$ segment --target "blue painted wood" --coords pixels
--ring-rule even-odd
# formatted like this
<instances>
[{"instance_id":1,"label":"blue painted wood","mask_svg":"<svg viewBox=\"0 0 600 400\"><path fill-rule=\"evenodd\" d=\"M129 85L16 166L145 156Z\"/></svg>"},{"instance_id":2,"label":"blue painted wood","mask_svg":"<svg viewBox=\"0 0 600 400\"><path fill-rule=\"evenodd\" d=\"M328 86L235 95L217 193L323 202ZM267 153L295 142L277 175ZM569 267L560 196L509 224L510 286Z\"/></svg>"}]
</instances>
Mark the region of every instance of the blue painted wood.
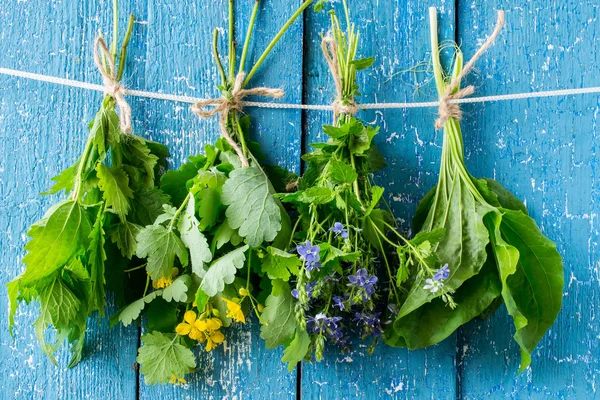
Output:
<instances>
[{"instance_id":1,"label":"blue painted wood","mask_svg":"<svg viewBox=\"0 0 600 400\"><path fill-rule=\"evenodd\" d=\"M534 352L531 369L516 377L520 351L511 338L514 328L504 309L499 310L491 320L469 324L462 332L461 361L461 389L464 399L497 398L566 398L589 399L598 398L598 382L600 378L599 345L600 329L596 321L598 316L599 284L598 232L597 115L600 109L597 95L497 103L466 107L467 116L463 122L467 162L476 176L492 176L526 202L530 212L547 236L556 241L565 263L565 290L562 310L556 323ZM468 58L492 28L497 7L506 10L507 25L498 42L478 64L479 74L468 79L478 87L477 94L497 94L571 87L596 86L600 84L600 54L597 46L600 29L598 22L598 7L590 2L565 1L542 7L541 2L504 1L486 3L459 1L459 35Z\"/></svg>"},{"instance_id":2,"label":"blue painted wood","mask_svg":"<svg viewBox=\"0 0 600 400\"><path fill-rule=\"evenodd\" d=\"M215 84L220 81L211 53L212 33L215 26L225 34L227 30L227 1L195 2L152 0L149 4L146 80L148 89L197 96L220 96ZM208 354L198 347L198 372L189 378L188 384L177 387L171 385L148 387L140 379L140 398L147 399L182 398L265 398L266 394L273 398L296 398L296 372L287 372L287 366L280 361L282 350L268 351L259 337L259 323L254 317L246 326L225 330L227 344ZM152 137L169 143L176 167L185 157L202 151L203 146L219 137L217 118L202 121L181 104L165 103L152 101L147 104L145 119ZM267 151L268 161L299 172L301 127L299 111L247 109L253 120L252 138L260 142ZM250 84L255 86L264 85L283 88L286 93L285 101L301 102L302 64L302 19L299 19L282 40ZM264 1L260 11L250 54L251 60L255 60L298 5L299 1ZM253 2L237 2L235 13L238 22L236 40L242 44ZM221 55L227 54L226 36L221 37Z\"/></svg>"},{"instance_id":3,"label":"blue painted wood","mask_svg":"<svg viewBox=\"0 0 600 400\"><path fill-rule=\"evenodd\" d=\"M34 306L19 308L14 342L7 333L8 309L5 285L23 270L21 262L28 226L42 216L49 205L62 196L41 197L37 194L50 187L50 178L73 163L83 149L88 132L87 123L96 114L102 99L102 94L2 76L0 80L0 213L0 284L2 294L0 302L0 397L23 399L135 399L137 377L134 369L138 332L136 327L108 329L107 321L100 322L91 317L86 336L86 359L72 370L66 370L68 354L63 350L58 357L61 367L55 368L40 350L31 325L38 316ZM96 2L25 2L10 0L0 3L0 64L6 67L95 82L100 80L92 61L92 43L98 29L110 28L111 2L107 0ZM143 60L131 57L126 82L144 87L143 74L131 74L132 70L143 70ZM123 5L123 12L145 15L146 2L133 1ZM138 25L132 43L132 57L144 39ZM140 115L135 100L132 105L136 118ZM136 120L135 129L139 133L142 127Z\"/></svg>"},{"instance_id":4,"label":"blue painted wood","mask_svg":"<svg viewBox=\"0 0 600 400\"><path fill-rule=\"evenodd\" d=\"M405 349L396 349L380 344L372 356L367 355L365 346L355 348L348 354L341 354L333 347L322 363L302 363L302 399L385 398L423 398L450 399L455 397L456 370L455 365L455 338L451 337L441 344L428 349L411 352ZM416 97L412 87L404 83L410 81L412 74L403 72L426 58L429 47L427 3L418 1L370 0L360 2L350 0L351 16L361 33L360 56L374 56L376 61L372 68L359 72L358 82L362 95L358 100L363 103L374 102L417 101L431 98L434 92L422 93L423 97ZM386 197L404 231L409 233L411 217L420 198L436 183L442 136L435 136L432 128L434 116L431 110L390 110L364 112L359 115L362 119L381 127L376 143L390 165L375 178L378 183L386 188ZM306 102L316 104L329 103L334 99L335 91L332 79L320 49L321 34L329 30L329 16L324 13L319 15L310 15L307 19L307 50L305 62ZM307 143L322 141L321 124L331 122L331 114L310 111L307 115ZM454 39L454 5L446 3L440 11L440 34L447 39ZM344 13L338 3L338 13Z\"/></svg>"}]
</instances>

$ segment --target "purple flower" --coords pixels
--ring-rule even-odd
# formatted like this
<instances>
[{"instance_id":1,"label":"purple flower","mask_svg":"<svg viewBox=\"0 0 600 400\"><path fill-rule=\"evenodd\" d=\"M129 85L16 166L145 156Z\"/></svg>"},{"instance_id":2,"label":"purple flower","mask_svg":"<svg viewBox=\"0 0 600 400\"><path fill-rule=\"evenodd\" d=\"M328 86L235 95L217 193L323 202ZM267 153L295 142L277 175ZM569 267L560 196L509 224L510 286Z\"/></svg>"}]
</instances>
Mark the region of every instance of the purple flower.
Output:
<instances>
[{"instance_id":1,"label":"purple flower","mask_svg":"<svg viewBox=\"0 0 600 400\"><path fill-rule=\"evenodd\" d=\"M445 280L449 277L450 271L448 263L446 263L442 268L438 269L436 273L433 277L434 281Z\"/></svg>"},{"instance_id":2,"label":"purple flower","mask_svg":"<svg viewBox=\"0 0 600 400\"><path fill-rule=\"evenodd\" d=\"M315 280L315 282L311 282L307 283L305 287L306 289L306 295L309 300L312 296L315 287L317 283ZM291 289L291 294L294 298L299 299L299 292L297 289L293 289L292 291Z\"/></svg>"},{"instance_id":3,"label":"purple flower","mask_svg":"<svg viewBox=\"0 0 600 400\"><path fill-rule=\"evenodd\" d=\"M297 289L293 289L292 291L291 289L291 294L294 298L299 299L299 293Z\"/></svg>"},{"instance_id":4,"label":"purple flower","mask_svg":"<svg viewBox=\"0 0 600 400\"><path fill-rule=\"evenodd\" d=\"M333 296L332 300L333 300L334 303L333 306L338 308L340 311L344 311L346 308L345 304L344 303L346 299L345 297L341 296Z\"/></svg>"},{"instance_id":5,"label":"purple flower","mask_svg":"<svg viewBox=\"0 0 600 400\"><path fill-rule=\"evenodd\" d=\"M367 270L364 268L362 268L356 272L356 275L352 275L348 276L349 283L347 286L355 287L359 289L359 294L361 294L364 301L368 301L373 294L375 293L375 289L374 285L377 283L378 279L375 275L369 276Z\"/></svg>"},{"instance_id":6,"label":"purple flower","mask_svg":"<svg viewBox=\"0 0 600 400\"><path fill-rule=\"evenodd\" d=\"M297 245L297 251L301 258L307 262L307 264L311 264L311 263L319 261L320 258L319 253L321 248L317 245L312 245L308 239L304 244Z\"/></svg>"},{"instance_id":7,"label":"purple flower","mask_svg":"<svg viewBox=\"0 0 600 400\"><path fill-rule=\"evenodd\" d=\"M378 312L374 314L369 314L356 312L353 321L362 323L366 336L371 335L375 337L381 336L382 333L380 316L382 312Z\"/></svg>"},{"instance_id":8,"label":"purple flower","mask_svg":"<svg viewBox=\"0 0 600 400\"><path fill-rule=\"evenodd\" d=\"M342 317L327 317L324 313L320 313L312 317L307 318L307 327L311 332L316 333L323 333L330 339L334 341L340 341L343 337L342 326L338 324L342 321Z\"/></svg>"},{"instance_id":9,"label":"purple flower","mask_svg":"<svg viewBox=\"0 0 600 400\"><path fill-rule=\"evenodd\" d=\"M345 239L349 237L349 235L348 230L344 228L343 224L339 222L335 222L333 226L329 230L333 232L334 232L336 237L340 235L341 235L341 237Z\"/></svg>"},{"instance_id":10,"label":"purple flower","mask_svg":"<svg viewBox=\"0 0 600 400\"><path fill-rule=\"evenodd\" d=\"M309 272L311 272L316 269L319 270L321 267L322 266L320 262L318 261L315 261L311 262L307 262L306 265L306 270Z\"/></svg>"}]
</instances>

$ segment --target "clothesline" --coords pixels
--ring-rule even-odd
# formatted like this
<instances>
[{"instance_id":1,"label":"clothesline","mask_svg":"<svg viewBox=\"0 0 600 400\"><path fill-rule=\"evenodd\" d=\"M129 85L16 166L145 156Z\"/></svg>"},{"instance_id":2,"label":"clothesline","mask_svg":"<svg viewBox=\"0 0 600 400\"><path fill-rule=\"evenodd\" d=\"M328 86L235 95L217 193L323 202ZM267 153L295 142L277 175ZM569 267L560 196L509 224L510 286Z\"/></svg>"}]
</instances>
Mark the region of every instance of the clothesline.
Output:
<instances>
[{"instance_id":1,"label":"clothesline","mask_svg":"<svg viewBox=\"0 0 600 400\"><path fill-rule=\"evenodd\" d=\"M457 104L492 102L534 98L561 97L575 95L600 93L600 87L589 87L587 88L575 88L499 95L472 97L450 100L450 103ZM106 90L105 85L95 84L69 79L4 68L0 68L0 74L44 82L102 92ZM202 98L138 90L126 89L125 94L130 96L193 104L207 100ZM259 102L245 101L241 103L246 107L252 107L276 109L292 109L326 111L330 111L334 108L330 105L295 104L293 103ZM440 106L438 101L430 102L404 102L382 103L367 103L357 105L361 109L398 109L421 108L431 108Z\"/></svg>"}]
</instances>

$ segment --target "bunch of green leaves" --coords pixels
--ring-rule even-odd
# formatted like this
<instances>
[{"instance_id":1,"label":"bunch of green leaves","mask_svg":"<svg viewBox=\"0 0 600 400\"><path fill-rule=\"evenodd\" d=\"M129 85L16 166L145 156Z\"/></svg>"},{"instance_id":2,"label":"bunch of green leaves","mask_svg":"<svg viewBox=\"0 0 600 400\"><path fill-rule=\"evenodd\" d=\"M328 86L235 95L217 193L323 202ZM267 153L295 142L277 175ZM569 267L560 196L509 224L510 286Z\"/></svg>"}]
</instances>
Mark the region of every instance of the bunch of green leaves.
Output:
<instances>
[{"instance_id":1,"label":"bunch of green leaves","mask_svg":"<svg viewBox=\"0 0 600 400\"><path fill-rule=\"evenodd\" d=\"M562 261L554 243L544 236L521 202L498 183L490 179L476 179L468 171L464 163L463 142L459 120L450 117L445 124L440 174L437 186L430 191L419 204L414 220L414 228L422 233L444 228L447 234L433 249L441 264L447 264L450 272L435 292L425 288L426 273L419 271L409 279L408 293L393 324L389 328L386 336L387 344L414 349L438 343L474 317L491 315L501 303L505 304L508 312L513 318L516 329L514 338L521 347L521 371L530 365L532 351L553 323L561 307L563 284L563 272ZM463 65L463 54L457 48L454 58L454 69L449 79L445 79L441 65L437 37L437 17L434 8L431 12L432 62L438 93L442 96L452 78L457 76ZM443 295L452 294L454 307L448 307L443 300Z\"/></svg>"},{"instance_id":2,"label":"bunch of green leaves","mask_svg":"<svg viewBox=\"0 0 600 400\"><path fill-rule=\"evenodd\" d=\"M154 185L169 154L164 146L121 131L119 124L119 117L115 111L115 99L106 95L95 118L89 125L89 134L83 153L76 162L53 179L56 183L46 194L55 194L63 191L70 196L50 207L42 219L31 226L27 235L32 239L24 246L27 253L23 260L26 270L9 284L11 334L18 302L39 302L40 314L35 323L35 332L43 350L56 365L54 354L66 338L71 345L72 355L69 368L81 361L87 318L96 311L103 315L106 302L106 292L111 288L119 301L124 299L125 269L138 261L131 259L136 250L135 236L142 226L152 222L161 211L160 206L165 197ZM134 24L131 16L126 37L122 46L118 76L122 76L127 44ZM112 58L116 57L117 42L117 25L111 50ZM55 333L54 342L47 343L47 331L52 327Z\"/></svg>"},{"instance_id":3,"label":"bunch of green leaves","mask_svg":"<svg viewBox=\"0 0 600 400\"><path fill-rule=\"evenodd\" d=\"M259 317L263 307L260 303L271 290L270 278L259 266L264 247L278 249L287 246L292 228L290 219L279 200L274 196L276 187L283 187L294 177L277 168L263 169L259 161L263 159L259 146L248 139L250 122L248 117L241 117L239 111L232 109L225 115L227 132L249 161L249 166L244 166L232 145L226 139L218 139L214 145L205 145L204 154L192 157L176 171L169 171L162 177L160 188L165 196L161 214L136 234L136 255L145 260L144 268L147 274L144 292L141 297L123 309L112 321L127 325L141 318L144 309L149 333L143 336L137 359L147 384L183 382L185 374L193 371L196 363L192 348L199 343L205 343L209 352L225 339L218 328L230 326L232 320L244 322L251 308ZM230 98L237 77L244 72L251 37L260 4L255 2L241 55L239 69L236 74L236 54L233 38L233 2L229 1L229 67L226 73L218 51L218 30L214 36L214 55L222 81L218 86L224 98ZM243 85L245 87L281 36L313 1L308 0L297 10L271 42L247 75ZM261 295L256 294L259 287L265 292ZM272 181L265 171L269 171Z\"/></svg>"},{"instance_id":4,"label":"bunch of green leaves","mask_svg":"<svg viewBox=\"0 0 600 400\"><path fill-rule=\"evenodd\" d=\"M328 142L312 144L314 151L303 156L307 168L298 183L298 191L280 195L282 202L291 204L299 214L292 239L284 252L267 247L261 268L272 277L278 279L266 301L261 337L266 340L267 349L285 345L284 359L292 370L297 362L314 353L317 360L322 360L324 347L327 341L344 348L348 346L347 339L350 332L358 333L364 340L371 339L370 351L382 333L381 309L376 300L389 296L391 302L398 304L403 296L398 286L407 279L410 265L425 263L434 264L430 250L440 236L439 231L420 236L413 241L408 241L397 231L394 217L388 209L381 207L385 190L373 184L372 175L386 164L373 142L379 128L368 126L352 115L340 114L333 125L323 125L323 133L329 137ZM356 59L359 34L348 19L348 32L343 32L336 16L332 13L333 37L337 44L337 56L342 89L341 100L347 104L353 104L358 91L356 72L373 64L373 58ZM395 258L401 260L402 270L396 273L393 267ZM344 1L345 12L348 17L348 8Z\"/></svg>"}]
</instances>

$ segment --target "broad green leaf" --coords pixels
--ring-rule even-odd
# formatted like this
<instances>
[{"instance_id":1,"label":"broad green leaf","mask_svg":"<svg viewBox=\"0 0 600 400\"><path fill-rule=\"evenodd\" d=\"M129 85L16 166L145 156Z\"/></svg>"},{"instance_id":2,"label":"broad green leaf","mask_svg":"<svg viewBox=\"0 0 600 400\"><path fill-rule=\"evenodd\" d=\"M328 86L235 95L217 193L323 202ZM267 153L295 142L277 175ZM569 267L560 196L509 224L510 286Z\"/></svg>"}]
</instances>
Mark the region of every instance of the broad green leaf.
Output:
<instances>
[{"instance_id":1,"label":"broad green leaf","mask_svg":"<svg viewBox=\"0 0 600 400\"><path fill-rule=\"evenodd\" d=\"M528 212L524 204L509 191L496 181L495 180L486 178L487 179L473 179L479 190L486 200L492 205L498 207L502 207L507 209L521 211L528 216Z\"/></svg>"},{"instance_id":2,"label":"broad green leaf","mask_svg":"<svg viewBox=\"0 0 600 400\"><path fill-rule=\"evenodd\" d=\"M321 205L326 204L334 200L335 196L335 192L328 187L320 186L315 186L303 191L298 200L308 204Z\"/></svg>"},{"instance_id":3,"label":"broad green leaf","mask_svg":"<svg viewBox=\"0 0 600 400\"><path fill-rule=\"evenodd\" d=\"M365 210L364 215L365 217L371 214L372 211L376 208L380 201L384 193L384 189L381 187L377 186L373 186L371 189L371 200L368 208Z\"/></svg>"},{"instance_id":4,"label":"broad green leaf","mask_svg":"<svg viewBox=\"0 0 600 400\"><path fill-rule=\"evenodd\" d=\"M228 180L224 185L222 191L222 203L228 206L226 213L230 226L234 229L238 229L238 233L247 240L249 246L256 247L265 242L269 242L274 239L281 228L281 211L270 192L268 180L261 170L255 167L249 167L233 170Z\"/></svg>"},{"instance_id":5,"label":"broad green leaf","mask_svg":"<svg viewBox=\"0 0 600 400\"><path fill-rule=\"evenodd\" d=\"M190 250L191 257L192 271L201 278L205 275L206 271L204 265L212 260L212 255L207 240L200 230L198 221L195 216L195 201L194 196L190 196L185 213L179 218L178 227L182 241L186 247Z\"/></svg>"},{"instance_id":6,"label":"broad green leaf","mask_svg":"<svg viewBox=\"0 0 600 400\"><path fill-rule=\"evenodd\" d=\"M357 172L348 164L342 161L336 160L331 160L329 166L328 173L329 173L328 177L333 184L350 184L355 181L358 177Z\"/></svg>"},{"instance_id":7,"label":"broad green leaf","mask_svg":"<svg viewBox=\"0 0 600 400\"><path fill-rule=\"evenodd\" d=\"M111 317L111 326L113 326L120 322L125 326L128 326L139 317L146 304L150 303L158 296L162 294L162 290L157 290L130 304L124 308L117 314Z\"/></svg>"},{"instance_id":8,"label":"broad green leaf","mask_svg":"<svg viewBox=\"0 0 600 400\"><path fill-rule=\"evenodd\" d=\"M173 376L177 378L183 378L188 373L192 372L196 366L196 360L191 350L179 343L174 334L165 334L158 332L152 332L141 336L143 344L139 349L136 360L140 365L140 371L144 376L145 385L164 384L170 381Z\"/></svg>"},{"instance_id":9,"label":"broad green leaf","mask_svg":"<svg viewBox=\"0 0 600 400\"><path fill-rule=\"evenodd\" d=\"M170 285L163 290L162 296L165 300L169 302L174 301L182 303L188 301L188 290L192 285L192 278L188 275L181 275L174 280Z\"/></svg>"},{"instance_id":10,"label":"broad green leaf","mask_svg":"<svg viewBox=\"0 0 600 400\"><path fill-rule=\"evenodd\" d=\"M294 337L297 327L294 311L294 299L291 294L288 284L277 280L272 283L278 282L277 286L280 288L277 291L278 295L271 294L267 299L265 304L265 308L261 316L265 322L261 327L261 332L260 337L265 340L266 349L273 349L281 345L288 344Z\"/></svg>"},{"instance_id":11,"label":"broad green leaf","mask_svg":"<svg viewBox=\"0 0 600 400\"><path fill-rule=\"evenodd\" d=\"M216 247L216 249L220 249L224 245L230 242L233 246L237 246L243 240L236 230L235 230L230 227L227 219L225 219L220 225L214 235L213 240L213 247Z\"/></svg>"},{"instance_id":12,"label":"broad green leaf","mask_svg":"<svg viewBox=\"0 0 600 400\"><path fill-rule=\"evenodd\" d=\"M141 180L146 187L154 187L154 168L157 164L158 158L156 155L152 154L144 139L137 137L129 137L122 143L123 154L124 158L132 165L139 169L142 173L142 178Z\"/></svg>"},{"instance_id":13,"label":"broad green leaf","mask_svg":"<svg viewBox=\"0 0 600 400\"><path fill-rule=\"evenodd\" d=\"M97 217L90 234L89 257L89 266L92 290L92 297L90 307L91 310L98 310L101 316L104 314L104 308L106 303L105 296L105 262L107 258L104 248L105 234L103 227L104 223L104 213L101 209Z\"/></svg>"},{"instance_id":14,"label":"broad green leaf","mask_svg":"<svg viewBox=\"0 0 600 400\"><path fill-rule=\"evenodd\" d=\"M221 197L217 189L207 188L198 193L199 201L198 215L200 219L199 224L199 228L203 231L213 227L217 224L223 208L221 201Z\"/></svg>"},{"instance_id":15,"label":"broad green leaf","mask_svg":"<svg viewBox=\"0 0 600 400\"><path fill-rule=\"evenodd\" d=\"M203 290L199 288L196 293L195 298L196 305L197 309L201 312L203 311L210 298Z\"/></svg>"},{"instance_id":16,"label":"broad green leaf","mask_svg":"<svg viewBox=\"0 0 600 400\"><path fill-rule=\"evenodd\" d=\"M129 179L123 168L110 168L103 164L99 164L96 168L99 181L99 186L103 193L104 198L106 202L106 206L113 212L123 218L128 214L130 207L130 199L133 199L133 192L129 187Z\"/></svg>"},{"instance_id":17,"label":"broad green leaf","mask_svg":"<svg viewBox=\"0 0 600 400\"><path fill-rule=\"evenodd\" d=\"M500 209L503 214L500 229L502 236L507 245L516 248L519 254L518 262L514 269L514 259L509 259L500 251L499 246L495 247L498 264L505 286L502 293L509 312L513 317L517 331L514 337L521 347L521 364L519 373L528 367L531 361L531 353L547 331L553 324L561 308L564 283L564 275L562 261L554 243L543 235L532 218L519 211Z\"/></svg>"},{"instance_id":18,"label":"broad green leaf","mask_svg":"<svg viewBox=\"0 0 600 400\"><path fill-rule=\"evenodd\" d=\"M356 70L362 70L372 66L375 60L373 57L367 57L369 58L364 58L351 61L349 65L353 65Z\"/></svg>"},{"instance_id":19,"label":"broad green leaf","mask_svg":"<svg viewBox=\"0 0 600 400\"><path fill-rule=\"evenodd\" d=\"M490 206L476 201L467 182L466 184L457 172L452 181L448 183L448 198L445 194L445 187L438 186L438 194L432 204L423 228L426 232L441 228L445 229L446 234L443 240L435 247L435 251L441 265L448 264L450 269L450 275L445 284L448 288L454 290L461 286L465 281L478 273L487 258L486 247L489 242L489 234L483 221L483 217L495 209ZM441 295L440 291L434 294L424 288L426 276L420 275L414 282L405 301L400 310L399 316L401 317L409 314L424 304Z\"/></svg>"},{"instance_id":20,"label":"broad green leaf","mask_svg":"<svg viewBox=\"0 0 600 400\"><path fill-rule=\"evenodd\" d=\"M177 325L180 321L178 315L178 303L168 302L161 298L157 298L149 304L145 314L147 320L147 324L146 328L148 332L157 331L167 333L172 333Z\"/></svg>"},{"instance_id":21,"label":"broad green leaf","mask_svg":"<svg viewBox=\"0 0 600 400\"><path fill-rule=\"evenodd\" d=\"M303 360L308 352L311 341L310 337L306 331L299 328L297 328L294 338L290 344L284 350L284 354L281 361L288 363L288 371L292 372L297 365L297 363Z\"/></svg>"},{"instance_id":22,"label":"broad green leaf","mask_svg":"<svg viewBox=\"0 0 600 400\"><path fill-rule=\"evenodd\" d=\"M145 186L141 186L134 192L134 199L132 202L132 207L128 216L128 220L138 225L144 226L151 225L155 222L156 218L163 213L163 205L169 203L169 196L164 193L160 190L156 188L150 188Z\"/></svg>"},{"instance_id":23,"label":"broad green leaf","mask_svg":"<svg viewBox=\"0 0 600 400\"><path fill-rule=\"evenodd\" d=\"M57 193L63 190L68 194L73 190L79 164L79 159L75 164L68 168L60 172L60 174L52 178L55 183L47 192L41 193L45 195L53 194Z\"/></svg>"},{"instance_id":24,"label":"broad green leaf","mask_svg":"<svg viewBox=\"0 0 600 400\"><path fill-rule=\"evenodd\" d=\"M175 261L175 256L177 256L183 267L187 266L189 261L187 249L181 240L172 230L168 229L161 225L152 225L146 227L141 230L137 237L137 256L141 258L147 258L147 264L146 269L153 280L158 280L164 277L170 277Z\"/></svg>"},{"instance_id":25,"label":"broad green leaf","mask_svg":"<svg viewBox=\"0 0 600 400\"><path fill-rule=\"evenodd\" d=\"M243 247L236 249L213 261L205 275L199 288L204 291L207 295L211 297L224 290L226 284L231 284L234 280L237 269L241 269L244 265L246 258L244 253L248 250L249 246L245 245Z\"/></svg>"},{"instance_id":26,"label":"broad green leaf","mask_svg":"<svg viewBox=\"0 0 600 400\"><path fill-rule=\"evenodd\" d=\"M59 203L50 210L44 218L33 225L28 233L32 240L26 244L25 249L27 253L23 259L26 269L21 278L21 286L30 286L50 276L61 268L83 247L87 247L91 230L90 222L85 209L73 200L67 200Z\"/></svg>"},{"instance_id":27,"label":"broad green leaf","mask_svg":"<svg viewBox=\"0 0 600 400\"><path fill-rule=\"evenodd\" d=\"M187 184L191 180L198 174L198 167L192 161L184 164L177 170L170 170L163 175L160 180L161 183L160 188L163 192L170 196L173 205L177 206L181 205L187 196L189 191Z\"/></svg>"},{"instance_id":28,"label":"broad green leaf","mask_svg":"<svg viewBox=\"0 0 600 400\"><path fill-rule=\"evenodd\" d=\"M450 308L440 297L434 299L429 303L423 305L408 315L396 319L393 324L388 325L385 336L386 344L396 347L406 347L412 350L432 345L440 342L449 336L459 327L477 316L483 311L500 295L501 285L494 267L493 261L488 261L478 274L466 281L456 292L453 296L458 306L454 309Z\"/></svg>"},{"instance_id":29,"label":"broad green leaf","mask_svg":"<svg viewBox=\"0 0 600 400\"><path fill-rule=\"evenodd\" d=\"M271 279L281 279L287 282L292 274L297 276L298 270L302 263L300 259L297 256L270 246L267 249L267 254L263 259L261 267L263 272L267 273Z\"/></svg>"}]
</instances>

